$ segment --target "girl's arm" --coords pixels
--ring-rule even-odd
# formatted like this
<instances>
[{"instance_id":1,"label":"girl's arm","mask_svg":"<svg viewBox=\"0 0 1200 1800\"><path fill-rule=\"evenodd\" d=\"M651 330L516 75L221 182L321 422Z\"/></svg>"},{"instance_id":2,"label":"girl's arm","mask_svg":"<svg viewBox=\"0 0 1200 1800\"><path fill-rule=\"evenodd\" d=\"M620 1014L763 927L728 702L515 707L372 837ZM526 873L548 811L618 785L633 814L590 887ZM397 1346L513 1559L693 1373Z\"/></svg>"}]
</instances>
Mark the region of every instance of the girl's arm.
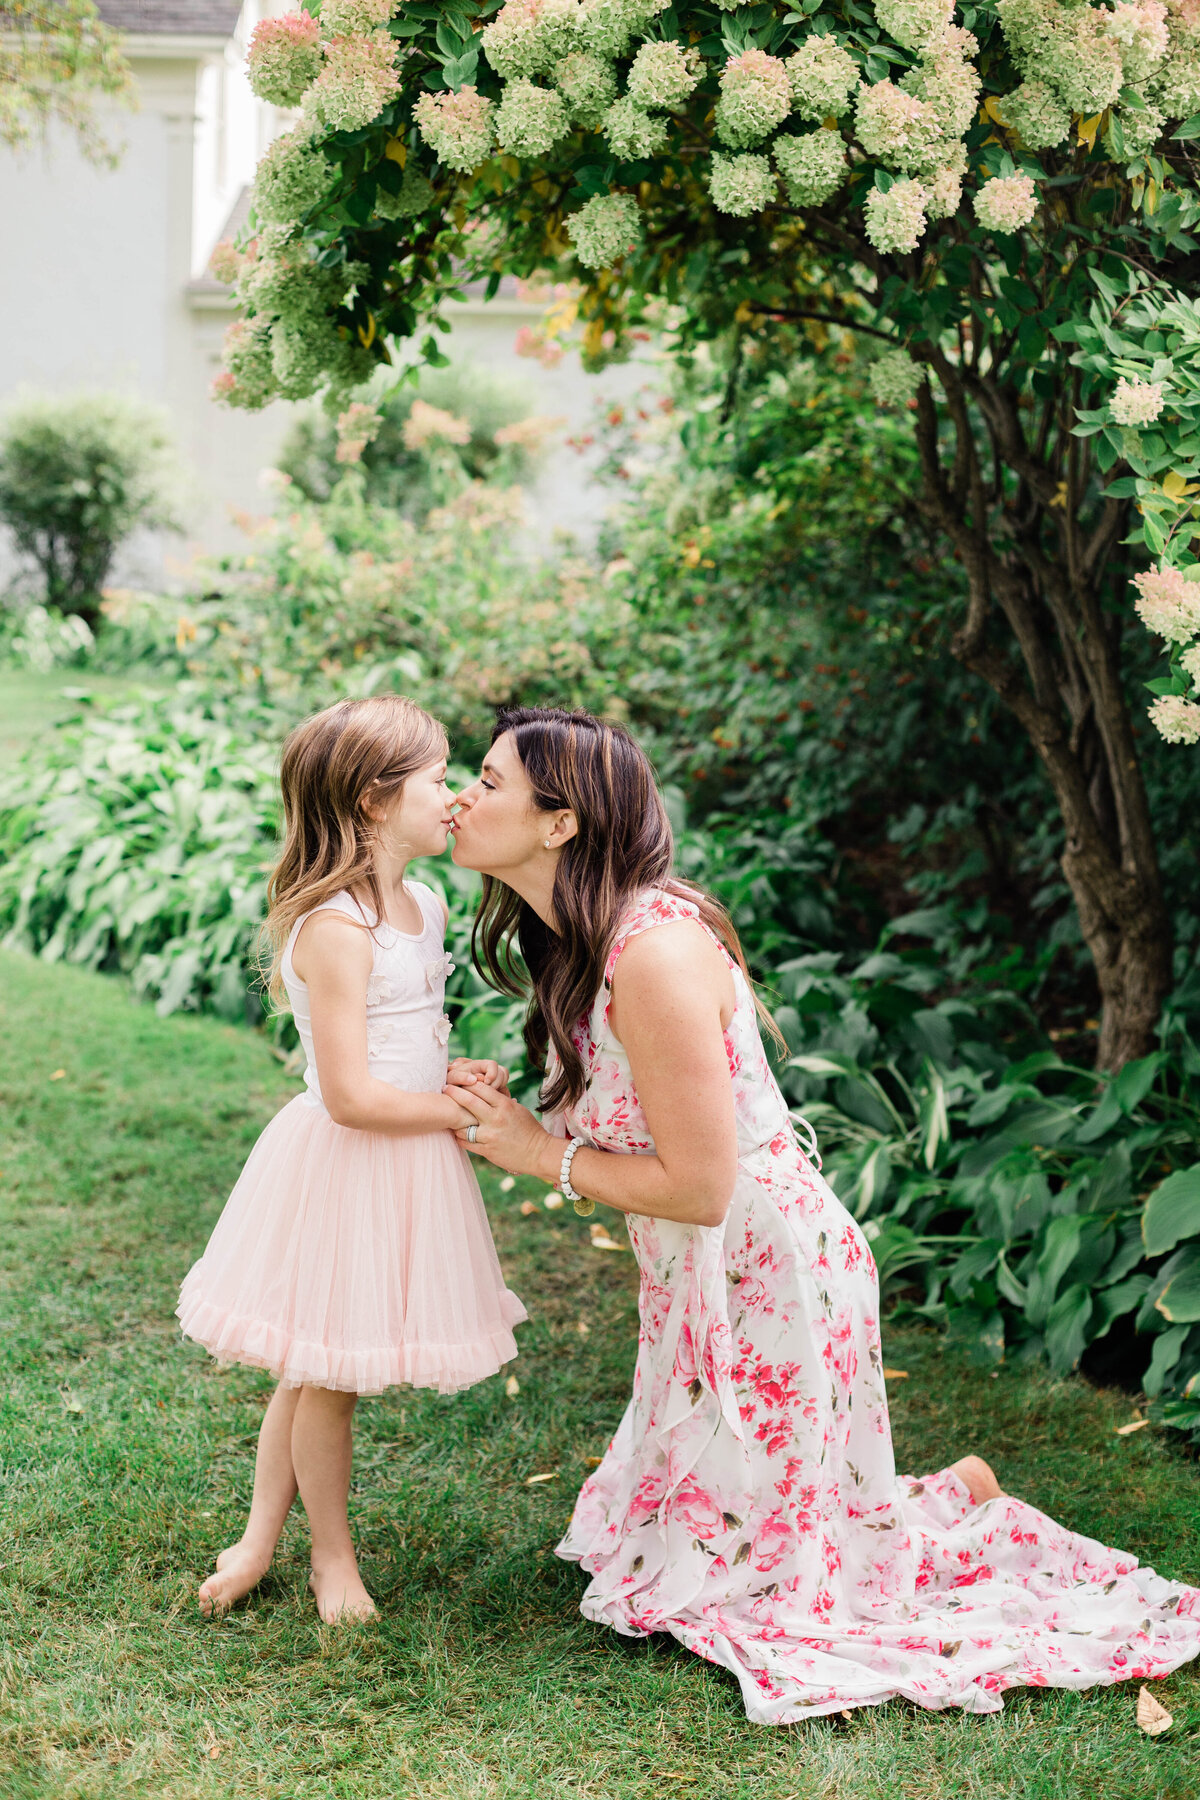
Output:
<instances>
[{"instance_id":1,"label":"girl's arm","mask_svg":"<svg viewBox=\"0 0 1200 1800\"><path fill-rule=\"evenodd\" d=\"M733 1092L723 1034L735 1006L732 977L725 959L700 926L691 921L679 921L639 934L623 950L614 975L611 1024L629 1057L634 1082L657 1152L653 1155L613 1153L583 1146L572 1161L571 1183L579 1193L622 1211L704 1226L718 1226L725 1217L737 1177L737 1147ZM492 1090L477 1088L451 1090L480 1124L475 1149L503 1168L557 1184L564 1143L546 1132L531 1112Z\"/></svg>"},{"instance_id":2,"label":"girl's arm","mask_svg":"<svg viewBox=\"0 0 1200 1800\"><path fill-rule=\"evenodd\" d=\"M308 987L318 1080L326 1108L334 1122L347 1127L402 1136L466 1126L473 1117L445 1094L404 1092L370 1075L367 1064L367 1015L366 990L374 957L366 929L335 913L318 913L304 923L293 950L293 967Z\"/></svg>"}]
</instances>

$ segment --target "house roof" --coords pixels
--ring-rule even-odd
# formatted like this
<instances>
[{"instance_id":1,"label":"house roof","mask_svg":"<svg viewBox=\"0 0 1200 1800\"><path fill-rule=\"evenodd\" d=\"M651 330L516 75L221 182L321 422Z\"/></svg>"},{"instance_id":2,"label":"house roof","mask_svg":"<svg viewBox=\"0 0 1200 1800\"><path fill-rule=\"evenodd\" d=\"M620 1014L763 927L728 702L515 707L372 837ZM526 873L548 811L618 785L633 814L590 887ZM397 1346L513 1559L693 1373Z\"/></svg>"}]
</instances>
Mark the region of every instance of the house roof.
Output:
<instances>
[{"instance_id":1,"label":"house roof","mask_svg":"<svg viewBox=\"0 0 1200 1800\"><path fill-rule=\"evenodd\" d=\"M133 33L184 36L232 36L242 9L241 0L97 0L98 9L104 22L110 26Z\"/></svg>"}]
</instances>

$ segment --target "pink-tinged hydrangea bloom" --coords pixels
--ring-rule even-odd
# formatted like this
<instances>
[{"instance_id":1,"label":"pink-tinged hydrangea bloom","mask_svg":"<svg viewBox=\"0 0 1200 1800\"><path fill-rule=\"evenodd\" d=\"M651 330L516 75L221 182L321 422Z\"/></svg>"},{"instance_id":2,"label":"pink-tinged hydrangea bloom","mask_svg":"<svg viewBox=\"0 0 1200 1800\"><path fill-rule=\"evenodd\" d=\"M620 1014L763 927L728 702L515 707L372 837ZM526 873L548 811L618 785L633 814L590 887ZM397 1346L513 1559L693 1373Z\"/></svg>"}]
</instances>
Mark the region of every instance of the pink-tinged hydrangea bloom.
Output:
<instances>
[{"instance_id":1,"label":"pink-tinged hydrangea bloom","mask_svg":"<svg viewBox=\"0 0 1200 1800\"><path fill-rule=\"evenodd\" d=\"M885 352L871 363L867 374L871 391L878 404L904 407L914 398L926 378L924 370L904 349Z\"/></svg>"},{"instance_id":2,"label":"pink-tinged hydrangea bloom","mask_svg":"<svg viewBox=\"0 0 1200 1800\"><path fill-rule=\"evenodd\" d=\"M504 89L495 120L497 141L502 149L524 156L542 156L570 130L570 119L562 96L553 89L539 86L524 77L509 83Z\"/></svg>"},{"instance_id":3,"label":"pink-tinged hydrangea bloom","mask_svg":"<svg viewBox=\"0 0 1200 1800\"><path fill-rule=\"evenodd\" d=\"M260 220L283 223L296 220L316 205L328 191L331 180L331 170L324 156L315 147L307 131L300 128L276 138L268 147L256 170L253 191L253 206Z\"/></svg>"},{"instance_id":4,"label":"pink-tinged hydrangea bloom","mask_svg":"<svg viewBox=\"0 0 1200 1800\"><path fill-rule=\"evenodd\" d=\"M671 40L643 43L638 49L627 79L627 91L630 98L643 107L672 109L682 105L694 90L704 70L703 58L698 51Z\"/></svg>"},{"instance_id":5,"label":"pink-tinged hydrangea bloom","mask_svg":"<svg viewBox=\"0 0 1200 1800\"><path fill-rule=\"evenodd\" d=\"M249 44L247 67L250 86L257 97L271 104L289 108L299 104L306 89L316 78L320 70L319 27L316 19L303 11L261 21L254 29Z\"/></svg>"},{"instance_id":6,"label":"pink-tinged hydrangea bloom","mask_svg":"<svg viewBox=\"0 0 1200 1800\"><path fill-rule=\"evenodd\" d=\"M774 157L792 204L798 206L819 206L836 191L848 173L844 142L839 132L819 129L794 136L780 136L773 146Z\"/></svg>"},{"instance_id":7,"label":"pink-tinged hydrangea bloom","mask_svg":"<svg viewBox=\"0 0 1200 1800\"><path fill-rule=\"evenodd\" d=\"M982 81L969 57L978 52L978 43L972 34L951 28L903 78L900 84L903 90L928 103L942 131L950 137L961 138L975 118Z\"/></svg>"},{"instance_id":8,"label":"pink-tinged hydrangea bloom","mask_svg":"<svg viewBox=\"0 0 1200 1800\"><path fill-rule=\"evenodd\" d=\"M926 228L927 218L925 207L927 191L922 183L911 179L896 181L887 192L872 188L865 200L866 235L880 252L908 252L915 249Z\"/></svg>"},{"instance_id":9,"label":"pink-tinged hydrangea bloom","mask_svg":"<svg viewBox=\"0 0 1200 1800\"><path fill-rule=\"evenodd\" d=\"M958 211L962 195L962 177L956 168L947 167L926 178L927 195L926 210L929 220L939 220L953 216Z\"/></svg>"},{"instance_id":10,"label":"pink-tinged hydrangea bloom","mask_svg":"<svg viewBox=\"0 0 1200 1800\"><path fill-rule=\"evenodd\" d=\"M333 39L326 47L324 65L319 76L303 97L306 116L333 130L357 130L372 122L397 93L400 84L394 64L396 44L386 32L381 31L365 36L346 36Z\"/></svg>"},{"instance_id":11,"label":"pink-tinged hydrangea bloom","mask_svg":"<svg viewBox=\"0 0 1200 1800\"><path fill-rule=\"evenodd\" d=\"M758 154L724 156L718 153L713 156L709 184L713 203L717 210L733 216L744 217L764 209L776 199L776 178L766 157Z\"/></svg>"},{"instance_id":12,"label":"pink-tinged hydrangea bloom","mask_svg":"<svg viewBox=\"0 0 1200 1800\"><path fill-rule=\"evenodd\" d=\"M956 0L874 0L874 11L881 28L900 45L911 50L921 50L938 39L952 19Z\"/></svg>"},{"instance_id":13,"label":"pink-tinged hydrangea bloom","mask_svg":"<svg viewBox=\"0 0 1200 1800\"><path fill-rule=\"evenodd\" d=\"M1071 112L1044 81L1031 78L1003 97L1000 103L1002 117L1007 125L1014 130L1027 148L1034 151L1055 147L1065 141L1071 130Z\"/></svg>"},{"instance_id":14,"label":"pink-tinged hydrangea bloom","mask_svg":"<svg viewBox=\"0 0 1200 1800\"><path fill-rule=\"evenodd\" d=\"M417 451L437 441L463 446L470 441L471 430L469 422L418 398L414 400L403 430L403 437L406 448Z\"/></svg>"},{"instance_id":15,"label":"pink-tinged hydrangea bloom","mask_svg":"<svg viewBox=\"0 0 1200 1800\"><path fill-rule=\"evenodd\" d=\"M1024 76L1048 83L1071 112L1100 113L1115 102L1123 82L1121 52L1106 28L1112 15L1106 7L1060 4L1058 0L999 0L998 11L1010 54Z\"/></svg>"},{"instance_id":16,"label":"pink-tinged hydrangea bloom","mask_svg":"<svg viewBox=\"0 0 1200 1800\"><path fill-rule=\"evenodd\" d=\"M1148 710L1149 716L1157 731L1168 743L1192 745L1200 741L1200 705L1179 696L1160 696L1154 700Z\"/></svg>"},{"instance_id":17,"label":"pink-tinged hydrangea bloom","mask_svg":"<svg viewBox=\"0 0 1200 1800\"><path fill-rule=\"evenodd\" d=\"M238 318L226 331L223 346L223 369L212 385L213 397L225 404L248 410L259 410L273 398L276 392L269 335L266 327L260 323Z\"/></svg>"},{"instance_id":18,"label":"pink-tinged hydrangea bloom","mask_svg":"<svg viewBox=\"0 0 1200 1800\"><path fill-rule=\"evenodd\" d=\"M337 439L336 460L346 465L359 462L366 447L378 434L383 422L382 417L374 406L365 402L354 402L337 417ZM368 983L368 1004L372 1004L372 994ZM386 998L381 993L374 998Z\"/></svg>"},{"instance_id":19,"label":"pink-tinged hydrangea bloom","mask_svg":"<svg viewBox=\"0 0 1200 1800\"><path fill-rule=\"evenodd\" d=\"M855 130L860 143L869 155L892 167L908 172L923 168L943 136L932 106L903 90L887 79L860 90L856 107Z\"/></svg>"},{"instance_id":20,"label":"pink-tinged hydrangea bloom","mask_svg":"<svg viewBox=\"0 0 1200 1800\"><path fill-rule=\"evenodd\" d=\"M423 93L414 106L414 117L423 138L442 164L461 172L470 172L487 159L495 145L494 104L469 84L455 92Z\"/></svg>"},{"instance_id":21,"label":"pink-tinged hydrangea bloom","mask_svg":"<svg viewBox=\"0 0 1200 1800\"><path fill-rule=\"evenodd\" d=\"M670 4L670 0L580 0L578 19L578 35L585 46L604 56L617 58L626 55L633 36L641 34L652 18Z\"/></svg>"},{"instance_id":22,"label":"pink-tinged hydrangea bloom","mask_svg":"<svg viewBox=\"0 0 1200 1800\"><path fill-rule=\"evenodd\" d=\"M820 122L829 117L839 118L848 110L850 97L859 84L859 69L855 61L832 36L815 33L806 38L798 50L785 61L792 89L794 108L800 117L811 122Z\"/></svg>"},{"instance_id":23,"label":"pink-tinged hydrangea bloom","mask_svg":"<svg viewBox=\"0 0 1200 1800\"><path fill-rule=\"evenodd\" d=\"M783 62L761 50L751 49L729 59L720 77L720 94L715 111L716 134L724 144L736 149L748 147L759 142L779 125L791 110L792 94L788 71Z\"/></svg>"},{"instance_id":24,"label":"pink-tinged hydrangea bloom","mask_svg":"<svg viewBox=\"0 0 1200 1800\"><path fill-rule=\"evenodd\" d=\"M1136 84L1145 80L1161 63L1169 48L1169 36L1166 7L1162 0L1117 0L1107 25L1108 32L1120 47L1123 72L1126 84Z\"/></svg>"},{"instance_id":25,"label":"pink-tinged hydrangea bloom","mask_svg":"<svg viewBox=\"0 0 1200 1800\"><path fill-rule=\"evenodd\" d=\"M514 350L518 356L539 361L542 366L549 368L557 367L565 354L561 344L547 337L543 331L526 325L519 328L514 341Z\"/></svg>"},{"instance_id":26,"label":"pink-tinged hydrangea bloom","mask_svg":"<svg viewBox=\"0 0 1200 1800\"><path fill-rule=\"evenodd\" d=\"M1135 377L1131 380L1120 376L1110 402L1110 416L1114 423L1127 426L1141 427L1152 423L1159 417L1165 403L1165 391L1163 383L1151 383Z\"/></svg>"},{"instance_id":27,"label":"pink-tinged hydrangea bloom","mask_svg":"<svg viewBox=\"0 0 1200 1800\"><path fill-rule=\"evenodd\" d=\"M569 53L556 64L551 73L554 84L565 100L572 119L590 127L597 125L617 95L618 82L615 67L611 62L589 51L577 50Z\"/></svg>"},{"instance_id":28,"label":"pink-tinged hydrangea bloom","mask_svg":"<svg viewBox=\"0 0 1200 1800\"><path fill-rule=\"evenodd\" d=\"M1135 604L1139 617L1149 630L1171 643L1186 644L1200 632L1200 583L1187 581L1181 569L1164 563L1158 569L1145 572L1133 578L1139 597Z\"/></svg>"},{"instance_id":29,"label":"pink-tinged hydrangea bloom","mask_svg":"<svg viewBox=\"0 0 1200 1800\"><path fill-rule=\"evenodd\" d=\"M208 268L213 278L227 285L231 285L237 279L242 263L242 256L231 239L222 239L215 247L210 257Z\"/></svg>"},{"instance_id":30,"label":"pink-tinged hydrangea bloom","mask_svg":"<svg viewBox=\"0 0 1200 1800\"><path fill-rule=\"evenodd\" d=\"M483 47L490 65L505 80L547 72L570 49L579 16L578 0L508 0L482 32Z\"/></svg>"},{"instance_id":31,"label":"pink-tinged hydrangea bloom","mask_svg":"<svg viewBox=\"0 0 1200 1800\"><path fill-rule=\"evenodd\" d=\"M588 268L608 267L636 246L642 235L641 215L636 200L630 195L614 193L594 196L577 212L568 216L565 225L579 263Z\"/></svg>"},{"instance_id":32,"label":"pink-tinged hydrangea bloom","mask_svg":"<svg viewBox=\"0 0 1200 1800\"><path fill-rule=\"evenodd\" d=\"M1036 187L1032 178L1024 175L992 177L984 182L973 198L974 211L979 222L985 229L1002 234L1012 233L1031 223L1037 211Z\"/></svg>"},{"instance_id":33,"label":"pink-tinged hydrangea bloom","mask_svg":"<svg viewBox=\"0 0 1200 1800\"><path fill-rule=\"evenodd\" d=\"M397 8L397 0L323 0L320 9L320 25L324 36L331 38L343 35L368 35L387 24Z\"/></svg>"},{"instance_id":34,"label":"pink-tinged hydrangea bloom","mask_svg":"<svg viewBox=\"0 0 1200 1800\"><path fill-rule=\"evenodd\" d=\"M665 146L668 136L668 126L665 118L648 113L626 96L619 100L606 112L603 123L604 136L615 156L621 161L630 161L655 155Z\"/></svg>"},{"instance_id":35,"label":"pink-tinged hydrangea bloom","mask_svg":"<svg viewBox=\"0 0 1200 1800\"><path fill-rule=\"evenodd\" d=\"M1200 644L1194 644L1180 656L1180 664L1192 682L1194 690L1200 691Z\"/></svg>"}]
</instances>

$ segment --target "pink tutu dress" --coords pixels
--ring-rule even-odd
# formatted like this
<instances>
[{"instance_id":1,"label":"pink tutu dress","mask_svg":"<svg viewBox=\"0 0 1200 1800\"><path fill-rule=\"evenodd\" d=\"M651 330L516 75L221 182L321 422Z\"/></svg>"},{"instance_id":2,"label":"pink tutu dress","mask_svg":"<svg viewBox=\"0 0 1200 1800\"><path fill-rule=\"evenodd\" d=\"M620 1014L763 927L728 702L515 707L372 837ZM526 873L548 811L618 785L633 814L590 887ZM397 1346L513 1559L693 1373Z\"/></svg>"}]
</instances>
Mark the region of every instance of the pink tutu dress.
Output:
<instances>
[{"instance_id":1,"label":"pink tutu dress","mask_svg":"<svg viewBox=\"0 0 1200 1800\"><path fill-rule=\"evenodd\" d=\"M303 917L289 936L281 971L307 1061L306 1090L281 1109L257 1141L204 1251L183 1281L177 1313L183 1331L223 1361L266 1368L286 1387L310 1385L368 1395L402 1383L449 1393L486 1379L517 1354L512 1328L528 1316L519 1299L505 1287L470 1158L448 1130L403 1137L339 1126L325 1109L318 1082L306 985L295 973L291 954ZM424 924L412 935L381 921L372 927L373 963L367 991L367 1066L372 1076L406 1092L440 1092L446 1080L450 1023L443 1012L445 981L453 966L444 951L443 905L430 887L411 881ZM370 924L354 897L343 891L318 908Z\"/></svg>"}]
</instances>

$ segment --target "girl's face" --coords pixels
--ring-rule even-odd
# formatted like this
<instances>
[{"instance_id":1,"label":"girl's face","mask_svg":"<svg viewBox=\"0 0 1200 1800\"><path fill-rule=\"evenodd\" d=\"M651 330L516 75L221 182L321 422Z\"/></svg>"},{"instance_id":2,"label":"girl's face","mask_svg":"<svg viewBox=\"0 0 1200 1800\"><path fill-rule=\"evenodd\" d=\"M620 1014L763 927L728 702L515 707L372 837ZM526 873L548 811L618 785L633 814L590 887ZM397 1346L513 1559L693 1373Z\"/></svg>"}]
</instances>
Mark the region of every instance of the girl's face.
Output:
<instances>
[{"instance_id":1,"label":"girl's face","mask_svg":"<svg viewBox=\"0 0 1200 1800\"><path fill-rule=\"evenodd\" d=\"M446 849L452 823L452 811L457 799L446 783L447 762L444 755L440 760L415 772L406 779L400 792L389 805L380 822L380 835L383 846L389 853L412 858L442 854Z\"/></svg>"},{"instance_id":2,"label":"girl's face","mask_svg":"<svg viewBox=\"0 0 1200 1800\"><path fill-rule=\"evenodd\" d=\"M510 733L504 733L493 743L482 766L481 776L458 795L459 810L454 822L453 860L457 865L507 881L514 872L537 860L555 815L544 813L534 804L533 790Z\"/></svg>"}]
</instances>

